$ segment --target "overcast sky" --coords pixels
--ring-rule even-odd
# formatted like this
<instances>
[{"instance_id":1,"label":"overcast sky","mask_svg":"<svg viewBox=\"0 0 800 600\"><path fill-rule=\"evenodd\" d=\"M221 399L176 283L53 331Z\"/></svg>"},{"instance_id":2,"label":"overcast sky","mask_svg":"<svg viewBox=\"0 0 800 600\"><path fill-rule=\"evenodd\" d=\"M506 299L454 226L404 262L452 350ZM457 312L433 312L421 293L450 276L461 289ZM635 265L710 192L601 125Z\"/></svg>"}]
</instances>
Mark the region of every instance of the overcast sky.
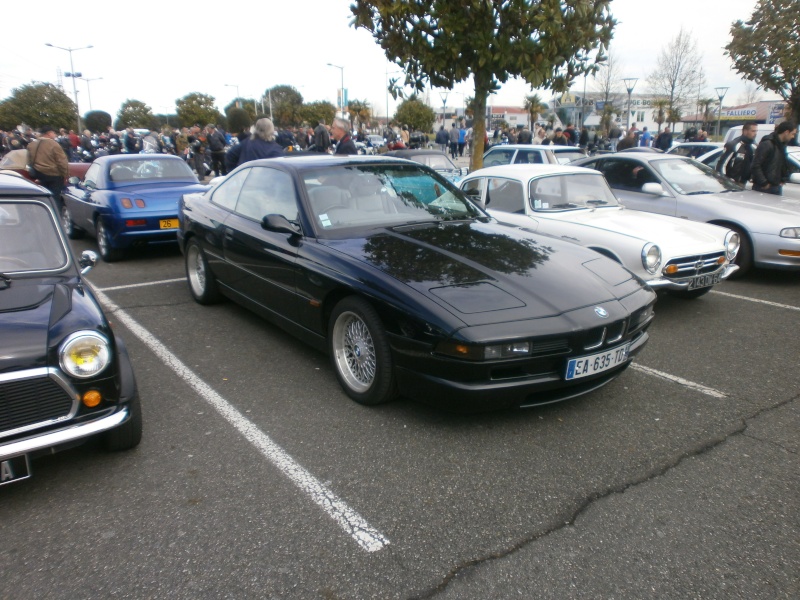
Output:
<instances>
[{"instance_id":1,"label":"overcast sky","mask_svg":"<svg viewBox=\"0 0 800 600\"><path fill-rule=\"evenodd\" d=\"M237 94L252 98L273 85L288 84L298 89L306 101L327 100L336 105L342 75L350 98L370 101L377 114L393 113L396 103L386 92L387 71L396 71L367 32L350 27L350 0L266 0L235 3L221 1L119 0L39 0L32 2L3 2L3 33L0 37L0 100L9 96L13 88L36 81L58 82L58 71L71 72L69 52L49 47L45 43L66 48L94 47L71 52L75 71L91 81L76 80L81 114L92 108L116 115L125 99L142 100L156 113L174 112L175 100L193 91L213 95L221 111ZM693 33L703 58L708 85L703 95L712 98L716 85L730 88L724 104L733 105L745 86L723 54L732 21L749 18L757 0L612 0L611 11L618 21L611 47L623 67L623 76L641 78L634 92L647 92L645 80L661 51L682 27ZM530 88L523 82L509 82L489 103L496 105L521 105ZM468 82L456 84L447 104L450 108L474 93ZM72 79L61 77L65 91L73 98ZM431 92L432 105L441 106L439 92ZM581 91L582 79L571 89ZM326 63L342 66L342 71Z\"/></svg>"}]
</instances>

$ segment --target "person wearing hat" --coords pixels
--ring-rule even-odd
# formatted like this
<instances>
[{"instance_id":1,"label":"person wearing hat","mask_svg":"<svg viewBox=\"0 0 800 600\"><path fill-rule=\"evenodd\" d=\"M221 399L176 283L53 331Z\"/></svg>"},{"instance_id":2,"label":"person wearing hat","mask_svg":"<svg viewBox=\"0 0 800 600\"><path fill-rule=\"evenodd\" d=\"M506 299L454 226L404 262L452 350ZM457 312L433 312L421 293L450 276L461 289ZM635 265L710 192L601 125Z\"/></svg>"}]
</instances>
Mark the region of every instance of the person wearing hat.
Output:
<instances>
[{"instance_id":1,"label":"person wearing hat","mask_svg":"<svg viewBox=\"0 0 800 600\"><path fill-rule=\"evenodd\" d=\"M69 173L69 167L66 155L60 144L55 140L56 133L52 126L41 127L39 137L28 145L27 149L28 155L28 164L31 169L31 174L44 187L50 191L60 213L61 207L61 193L63 189L65 180Z\"/></svg>"},{"instance_id":2,"label":"person wearing hat","mask_svg":"<svg viewBox=\"0 0 800 600\"><path fill-rule=\"evenodd\" d=\"M208 124L206 127L206 138L208 147L210 151L212 163L211 168L216 174L216 176L226 176L228 171L225 164L226 158L225 150L226 146L226 141L224 135L218 130L214 124Z\"/></svg>"}]
</instances>

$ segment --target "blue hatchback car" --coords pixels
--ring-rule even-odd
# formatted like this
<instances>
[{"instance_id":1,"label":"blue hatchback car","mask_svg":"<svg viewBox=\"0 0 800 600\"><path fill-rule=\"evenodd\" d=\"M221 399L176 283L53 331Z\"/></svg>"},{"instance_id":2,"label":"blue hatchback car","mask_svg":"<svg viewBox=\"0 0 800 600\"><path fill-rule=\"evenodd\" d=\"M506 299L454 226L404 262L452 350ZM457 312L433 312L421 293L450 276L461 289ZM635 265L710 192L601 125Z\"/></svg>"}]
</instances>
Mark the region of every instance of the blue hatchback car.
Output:
<instances>
[{"instance_id":1,"label":"blue hatchback car","mask_svg":"<svg viewBox=\"0 0 800 600\"><path fill-rule=\"evenodd\" d=\"M176 156L153 154L111 155L97 158L88 169L83 181L72 177L62 196L61 216L64 229L70 238L79 238L86 232L96 238L101 258L108 263L122 258L126 249L145 244L175 241L178 227L178 202L183 194L206 191L208 186L202 185L185 161Z\"/></svg>"}]
</instances>

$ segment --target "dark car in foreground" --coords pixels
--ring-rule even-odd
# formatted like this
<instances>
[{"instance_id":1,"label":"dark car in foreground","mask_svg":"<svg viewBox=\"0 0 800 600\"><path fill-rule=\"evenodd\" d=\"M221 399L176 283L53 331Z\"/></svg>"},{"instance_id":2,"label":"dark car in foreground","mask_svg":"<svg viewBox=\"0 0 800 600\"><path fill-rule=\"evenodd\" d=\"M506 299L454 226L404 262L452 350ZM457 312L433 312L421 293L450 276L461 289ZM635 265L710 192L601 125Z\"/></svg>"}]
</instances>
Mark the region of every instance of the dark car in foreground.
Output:
<instances>
[{"instance_id":1,"label":"dark car in foreground","mask_svg":"<svg viewBox=\"0 0 800 600\"><path fill-rule=\"evenodd\" d=\"M127 154L101 157L94 161L82 181L72 177L63 195L62 220L65 231L70 238L79 238L86 232L96 238L101 258L105 261L120 260L127 249L140 245L175 241L178 224L177 215L179 200L182 194L206 190L184 160L176 156L152 154Z\"/></svg>"},{"instance_id":2,"label":"dark car in foreground","mask_svg":"<svg viewBox=\"0 0 800 600\"><path fill-rule=\"evenodd\" d=\"M131 364L124 344L113 332L91 290L86 286L82 276L97 259L93 252L85 251L77 264L69 248L46 190L15 176L0 175L0 485L27 478L30 474L30 458L74 445L92 436L101 436L108 450L130 449L139 443L142 430L141 408Z\"/></svg>"},{"instance_id":3,"label":"dark car in foreground","mask_svg":"<svg viewBox=\"0 0 800 600\"><path fill-rule=\"evenodd\" d=\"M348 396L362 404L379 404L402 394L457 409L481 409L542 404L574 397L600 387L620 374L646 343L656 295L641 281L615 262L578 245L500 225L439 174L415 162L379 157L303 157L254 161L241 166L208 193L185 195L181 204L179 242L184 253L189 288L196 302L207 305L228 296L329 355L337 378Z\"/></svg>"}]
</instances>

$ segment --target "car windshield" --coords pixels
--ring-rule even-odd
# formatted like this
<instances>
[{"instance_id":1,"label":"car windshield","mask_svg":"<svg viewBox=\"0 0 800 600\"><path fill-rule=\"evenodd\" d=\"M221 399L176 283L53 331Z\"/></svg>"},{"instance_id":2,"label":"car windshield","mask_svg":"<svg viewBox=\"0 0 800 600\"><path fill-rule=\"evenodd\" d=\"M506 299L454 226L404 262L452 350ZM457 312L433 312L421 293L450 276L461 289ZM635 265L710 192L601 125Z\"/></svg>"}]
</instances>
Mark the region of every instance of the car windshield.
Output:
<instances>
[{"instance_id":1,"label":"car windshield","mask_svg":"<svg viewBox=\"0 0 800 600\"><path fill-rule=\"evenodd\" d=\"M415 161L426 165L435 170L442 170L449 171L454 170L457 168L445 154L426 154L424 155L411 156L410 158Z\"/></svg>"},{"instance_id":2,"label":"car windshield","mask_svg":"<svg viewBox=\"0 0 800 600\"><path fill-rule=\"evenodd\" d=\"M554 153L556 160L559 164L566 164L579 159L586 157L586 154L578 150L567 150L561 151L555 150Z\"/></svg>"},{"instance_id":3,"label":"car windshield","mask_svg":"<svg viewBox=\"0 0 800 600\"><path fill-rule=\"evenodd\" d=\"M649 163L678 194L688 195L715 194L736 191L741 191L741 187L728 178L724 177L704 164L686 158L677 158L673 160L654 160Z\"/></svg>"},{"instance_id":4,"label":"car windshield","mask_svg":"<svg viewBox=\"0 0 800 600\"><path fill-rule=\"evenodd\" d=\"M485 215L465 198L461 192L444 179L431 172L411 166L391 165L353 165L315 169L302 174L315 224L323 237L337 237L344 229L384 227L413 223L471 219Z\"/></svg>"},{"instance_id":5,"label":"car windshield","mask_svg":"<svg viewBox=\"0 0 800 600\"><path fill-rule=\"evenodd\" d=\"M6 274L24 272L60 270L68 265L68 253L51 212L42 202L1 201L0 206L0 273Z\"/></svg>"},{"instance_id":6,"label":"car windshield","mask_svg":"<svg viewBox=\"0 0 800 600\"><path fill-rule=\"evenodd\" d=\"M125 182L132 181L139 182L147 180L170 179L190 179L196 181L196 177L189 166L183 160L143 159L137 160L127 160L111 163L109 171L110 180L114 182Z\"/></svg>"},{"instance_id":7,"label":"car windshield","mask_svg":"<svg viewBox=\"0 0 800 600\"><path fill-rule=\"evenodd\" d=\"M577 173L545 176L530 181L530 199L533 210L537 212L554 212L566 210L587 209L602 207L617 207L619 204L602 175L590 173L585 174Z\"/></svg>"}]
</instances>

